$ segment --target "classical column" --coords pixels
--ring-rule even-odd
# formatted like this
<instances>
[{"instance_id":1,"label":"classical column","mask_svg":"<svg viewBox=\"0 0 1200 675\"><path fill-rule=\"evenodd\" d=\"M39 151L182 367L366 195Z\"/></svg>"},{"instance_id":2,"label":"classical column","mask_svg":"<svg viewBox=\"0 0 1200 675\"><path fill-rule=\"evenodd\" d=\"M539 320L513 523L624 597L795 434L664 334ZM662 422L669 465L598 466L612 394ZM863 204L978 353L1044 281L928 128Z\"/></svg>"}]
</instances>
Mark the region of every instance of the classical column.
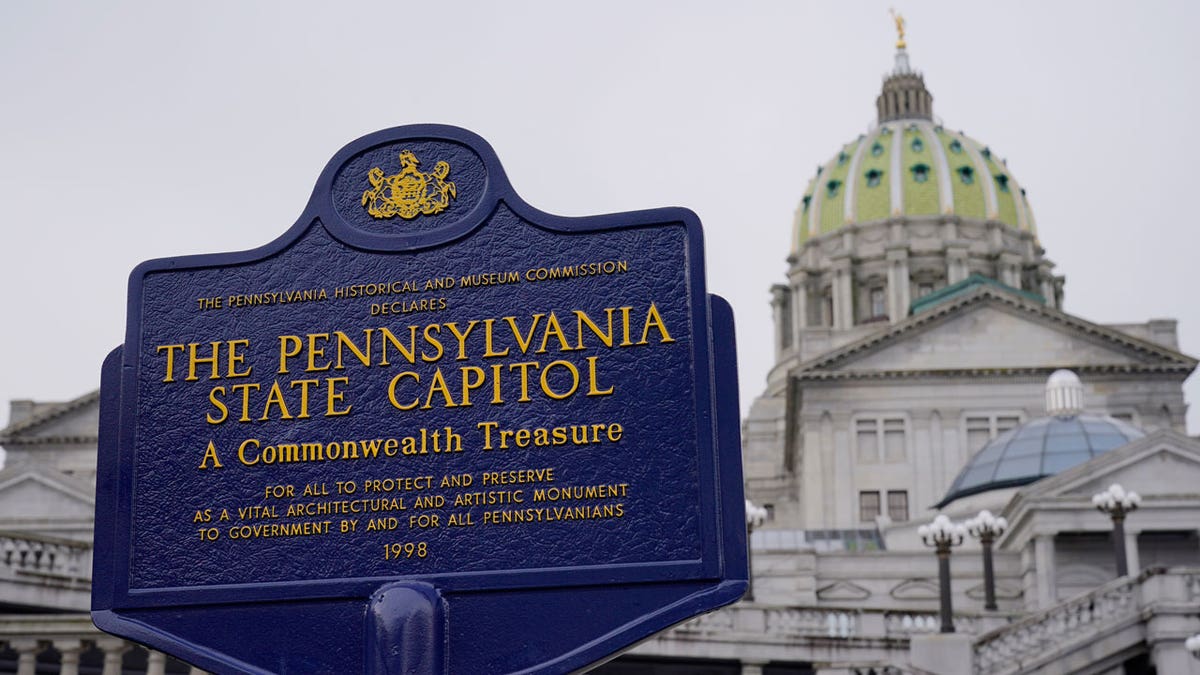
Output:
<instances>
[{"instance_id":1,"label":"classical column","mask_svg":"<svg viewBox=\"0 0 1200 675\"><path fill-rule=\"evenodd\" d=\"M1140 572L1140 558L1137 539L1139 533L1135 531L1126 531L1125 535L1126 541L1126 556L1128 571L1130 575L1137 576Z\"/></svg>"},{"instance_id":2,"label":"classical column","mask_svg":"<svg viewBox=\"0 0 1200 675\"><path fill-rule=\"evenodd\" d=\"M130 649L131 645L117 638L104 638L96 641L96 645L103 652L104 656L102 675L122 675L123 654Z\"/></svg>"},{"instance_id":3,"label":"classical column","mask_svg":"<svg viewBox=\"0 0 1200 675\"><path fill-rule=\"evenodd\" d=\"M776 284L771 287L772 298L771 303L773 312L774 326L775 359L779 360L788 347L790 330L789 303L789 287L780 284Z\"/></svg>"},{"instance_id":4,"label":"classical column","mask_svg":"<svg viewBox=\"0 0 1200 675\"><path fill-rule=\"evenodd\" d=\"M802 343L802 332L808 325L808 272L800 271L791 275L792 322L793 326L792 335L794 347L798 350Z\"/></svg>"},{"instance_id":5,"label":"classical column","mask_svg":"<svg viewBox=\"0 0 1200 675\"><path fill-rule=\"evenodd\" d=\"M888 273L888 310L890 323L895 324L907 318L911 297L907 245L898 245L887 249Z\"/></svg>"},{"instance_id":6,"label":"classical column","mask_svg":"<svg viewBox=\"0 0 1200 675\"><path fill-rule=\"evenodd\" d=\"M947 283L952 284L960 282L967 278L969 266L967 262L968 248L967 244L957 243L949 243L946 247Z\"/></svg>"},{"instance_id":7,"label":"classical column","mask_svg":"<svg viewBox=\"0 0 1200 675\"><path fill-rule=\"evenodd\" d=\"M41 649L38 641L34 639L29 638L27 639L17 639L9 641L9 646L13 651L17 652L17 666L16 675L36 675L36 658Z\"/></svg>"},{"instance_id":8,"label":"classical column","mask_svg":"<svg viewBox=\"0 0 1200 675\"><path fill-rule=\"evenodd\" d=\"M1006 252L1000 254L999 258L1000 276L1000 281L1006 285L1016 289L1021 289L1022 285L1020 275L1020 256L1016 254Z\"/></svg>"},{"instance_id":9,"label":"classical column","mask_svg":"<svg viewBox=\"0 0 1200 675\"><path fill-rule=\"evenodd\" d=\"M854 303L853 299L852 268L851 260L848 253L833 259L833 280L832 287L834 311L833 328L842 330L850 328L854 325L854 317L853 313Z\"/></svg>"},{"instance_id":10,"label":"classical column","mask_svg":"<svg viewBox=\"0 0 1200 675\"><path fill-rule=\"evenodd\" d=\"M1039 608L1046 608L1056 603L1056 591L1054 581L1054 536L1047 534L1036 535L1035 541L1035 560Z\"/></svg>"},{"instance_id":11,"label":"classical column","mask_svg":"<svg viewBox=\"0 0 1200 675\"><path fill-rule=\"evenodd\" d=\"M166 655L157 651L149 650L147 656L147 666L146 675L165 675Z\"/></svg>"},{"instance_id":12,"label":"classical column","mask_svg":"<svg viewBox=\"0 0 1200 675\"><path fill-rule=\"evenodd\" d=\"M83 650L83 644L82 640L76 639L55 639L52 646L61 654L61 663L59 675L78 675L80 656Z\"/></svg>"},{"instance_id":13,"label":"classical column","mask_svg":"<svg viewBox=\"0 0 1200 675\"><path fill-rule=\"evenodd\" d=\"M1047 307L1056 308L1055 295L1055 285L1051 265L1043 263L1039 268L1038 276L1040 281L1040 294L1044 297Z\"/></svg>"}]
</instances>

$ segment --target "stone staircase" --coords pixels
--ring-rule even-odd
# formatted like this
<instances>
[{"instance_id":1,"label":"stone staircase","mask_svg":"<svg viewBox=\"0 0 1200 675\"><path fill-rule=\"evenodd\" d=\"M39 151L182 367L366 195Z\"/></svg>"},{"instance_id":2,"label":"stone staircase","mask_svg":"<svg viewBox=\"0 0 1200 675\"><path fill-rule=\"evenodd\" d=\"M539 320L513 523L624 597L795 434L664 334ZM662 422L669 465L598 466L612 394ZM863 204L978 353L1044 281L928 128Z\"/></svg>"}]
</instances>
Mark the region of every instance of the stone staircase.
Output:
<instances>
[{"instance_id":1,"label":"stone staircase","mask_svg":"<svg viewBox=\"0 0 1200 675\"><path fill-rule=\"evenodd\" d=\"M1183 647L1183 641L1200 626L1200 568L1150 568L1135 577L1123 577L1051 607L979 636L973 644L974 672L981 675L1097 673L1120 667L1127 659L1149 653L1160 673L1193 673L1192 660Z\"/></svg>"}]
</instances>

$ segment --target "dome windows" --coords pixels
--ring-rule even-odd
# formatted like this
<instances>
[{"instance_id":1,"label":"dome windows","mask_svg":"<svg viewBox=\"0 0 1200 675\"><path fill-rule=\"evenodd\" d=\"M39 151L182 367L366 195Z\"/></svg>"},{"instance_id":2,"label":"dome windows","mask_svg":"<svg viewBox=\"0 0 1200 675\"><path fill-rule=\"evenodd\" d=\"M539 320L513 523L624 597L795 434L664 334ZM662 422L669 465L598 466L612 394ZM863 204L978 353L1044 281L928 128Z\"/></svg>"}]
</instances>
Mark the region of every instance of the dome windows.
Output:
<instances>
[{"instance_id":1,"label":"dome windows","mask_svg":"<svg viewBox=\"0 0 1200 675\"><path fill-rule=\"evenodd\" d=\"M884 148L882 144L877 142L872 145L871 150L871 155L877 157L883 154Z\"/></svg>"},{"instance_id":2,"label":"dome windows","mask_svg":"<svg viewBox=\"0 0 1200 675\"><path fill-rule=\"evenodd\" d=\"M974 182L974 170L972 167L964 165L957 168L956 172L964 185L972 185Z\"/></svg>"},{"instance_id":3,"label":"dome windows","mask_svg":"<svg viewBox=\"0 0 1200 675\"><path fill-rule=\"evenodd\" d=\"M1007 175L999 174L994 176L997 183L998 187L1001 192L1009 192L1009 188L1008 183L1009 180Z\"/></svg>"},{"instance_id":4,"label":"dome windows","mask_svg":"<svg viewBox=\"0 0 1200 675\"><path fill-rule=\"evenodd\" d=\"M812 199L812 195L805 195L802 199L803 211L807 212L810 205Z\"/></svg>"},{"instance_id":5,"label":"dome windows","mask_svg":"<svg viewBox=\"0 0 1200 675\"><path fill-rule=\"evenodd\" d=\"M849 156L844 150L838 154L837 162L839 166L845 164L849 160Z\"/></svg>"},{"instance_id":6,"label":"dome windows","mask_svg":"<svg viewBox=\"0 0 1200 675\"><path fill-rule=\"evenodd\" d=\"M959 154L963 153L963 148L962 144L959 140L955 139L950 142L949 147L952 153Z\"/></svg>"},{"instance_id":7,"label":"dome windows","mask_svg":"<svg viewBox=\"0 0 1200 675\"><path fill-rule=\"evenodd\" d=\"M991 154L992 154L989 147L985 147L981 152L982 156L987 159L991 159Z\"/></svg>"},{"instance_id":8,"label":"dome windows","mask_svg":"<svg viewBox=\"0 0 1200 675\"><path fill-rule=\"evenodd\" d=\"M910 169L914 181L918 183L926 183L929 177L930 167L922 162L911 166Z\"/></svg>"},{"instance_id":9,"label":"dome windows","mask_svg":"<svg viewBox=\"0 0 1200 675\"><path fill-rule=\"evenodd\" d=\"M920 153L923 151L924 147L923 141L918 137L914 137L911 142L910 147L914 153Z\"/></svg>"},{"instance_id":10,"label":"dome windows","mask_svg":"<svg viewBox=\"0 0 1200 675\"><path fill-rule=\"evenodd\" d=\"M878 169L872 168L865 173L864 175L867 187L877 187L880 183L883 175L883 171Z\"/></svg>"},{"instance_id":11,"label":"dome windows","mask_svg":"<svg viewBox=\"0 0 1200 675\"><path fill-rule=\"evenodd\" d=\"M839 189L842 183L841 181L836 179L832 179L826 183L827 196L830 198L836 197Z\"/></svg>"}]
</instances>

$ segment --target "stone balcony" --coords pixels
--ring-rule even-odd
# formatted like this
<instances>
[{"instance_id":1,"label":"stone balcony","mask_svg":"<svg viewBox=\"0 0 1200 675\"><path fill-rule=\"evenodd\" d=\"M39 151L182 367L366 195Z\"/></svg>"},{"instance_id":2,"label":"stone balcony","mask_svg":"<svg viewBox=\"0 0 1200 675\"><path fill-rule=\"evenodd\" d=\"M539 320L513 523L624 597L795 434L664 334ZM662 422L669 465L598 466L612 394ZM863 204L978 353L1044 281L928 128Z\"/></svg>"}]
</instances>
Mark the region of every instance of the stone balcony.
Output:
<instances>
[{"instance_id":1,"label":"stone balcony","mask_svg":"<svg viewBox=\"0 0 1200 675\"><path fill-rule=\"evenodd\" d=\"M0 611L21 611L25 608L35 608L39 611L87 611L90 607L90 589L92 558L92 548L89 543L28 533L0 532Z\"/></svg>"}]
</instances>

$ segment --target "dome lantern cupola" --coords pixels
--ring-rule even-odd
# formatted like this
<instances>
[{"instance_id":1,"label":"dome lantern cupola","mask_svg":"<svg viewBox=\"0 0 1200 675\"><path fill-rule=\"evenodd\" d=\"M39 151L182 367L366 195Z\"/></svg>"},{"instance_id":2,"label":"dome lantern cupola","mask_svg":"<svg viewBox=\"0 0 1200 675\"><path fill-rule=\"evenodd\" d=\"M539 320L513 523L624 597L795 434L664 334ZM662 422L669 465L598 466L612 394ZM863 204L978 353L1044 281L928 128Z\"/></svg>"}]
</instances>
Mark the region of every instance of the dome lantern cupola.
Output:
<instances>
[{"instance_id":1,"label":"dome lantern cupola","mask_svg":"<svg viewBox=\"0 0 1200 675\"><path fill-rule=\"evenodd\" d=\"M1076 374L1069 370L1061 369L1053 372L1048 379L1045 388L1047 415L1060 418L1072 417L1082 412L1084 391L1082 383Z\"/></svg>"},{"instance_id":2,"label":"dome lantern cupola","mask_svg":"<svg viewBox=\"0 0 1200 675\"><path fill-rule=\"evenodd\" d=\"M879 123L902 119L913 119L932 120L932 96L926 88L921 74L913 70L909 63L904 36L904 18L893 11L892 15L898 32L897 49L894 70L884 78L883 89L876 102Z\"/></svg>"}]
</instances>

